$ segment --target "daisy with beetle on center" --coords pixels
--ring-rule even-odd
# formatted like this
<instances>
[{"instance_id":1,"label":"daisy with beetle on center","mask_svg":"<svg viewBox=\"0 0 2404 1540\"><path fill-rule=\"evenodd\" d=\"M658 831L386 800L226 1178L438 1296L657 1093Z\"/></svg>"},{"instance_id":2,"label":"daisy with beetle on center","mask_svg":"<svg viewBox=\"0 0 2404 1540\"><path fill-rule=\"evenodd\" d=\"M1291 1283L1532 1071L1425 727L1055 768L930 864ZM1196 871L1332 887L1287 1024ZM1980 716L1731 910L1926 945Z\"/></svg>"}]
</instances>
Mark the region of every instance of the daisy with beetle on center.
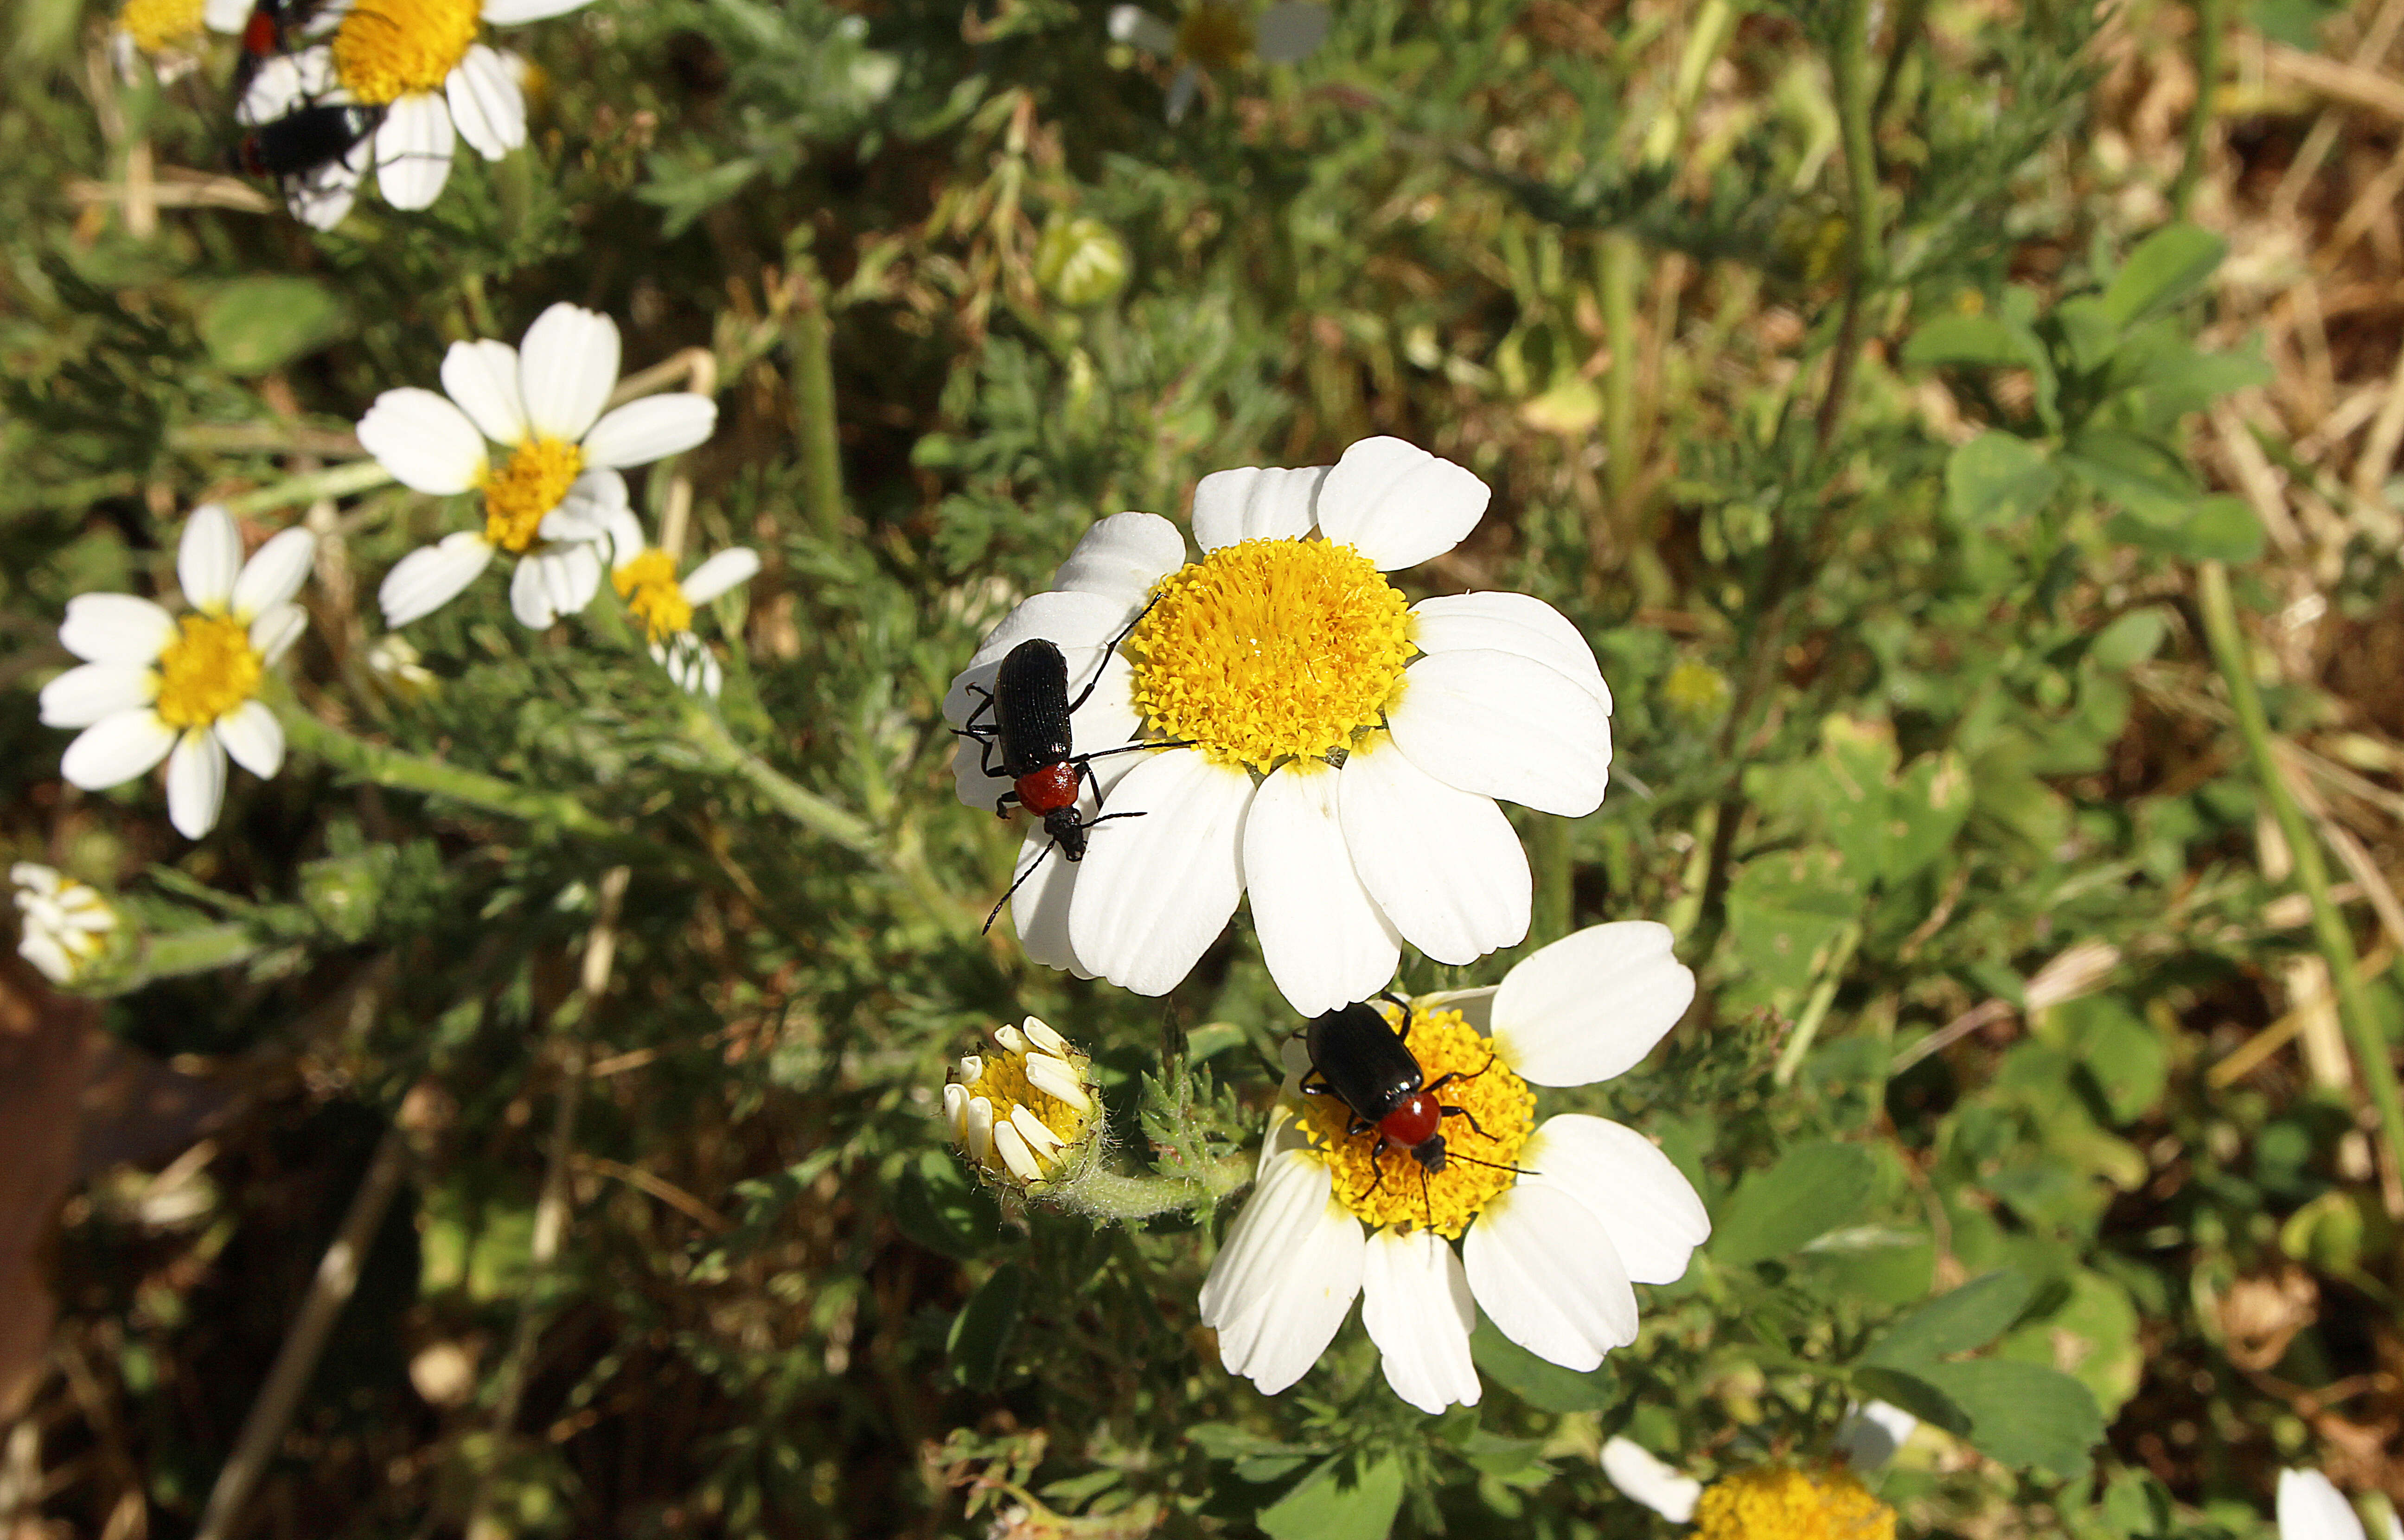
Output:
<instances>
[{"instance_id":1,"label":"daisy with beetle on center","mask_svg":"<svg viewBox=\"0 0 2404 1540\"><path fill-rule=\"evenodd\" d=\"M484 514L482 528L456 532L405 556L385 577L378 595L387 625L398 627L432 612L461 592L500 553L518 558L510 591L512 610L523 624L538 628L583 609L597 591L603 569L598 545L630 500L620 469L642 465L701 444L716 427L717 405L697 392L671 392L641 398L603 412L619 380L621 335L610 318L565 302L552 305L527 329L521 349L492 340L454 343L440 366L444 394L412 386L384 391L357 426L361 444L405 486L438 496L481 491ZM497 459L487 449L488 440L506 448Z\"/></svg>"},{"instance_id":2,"label":"daisy with beetle on center","mask_svg":"<svg viewBox=\"0 0 2404 1540\"><path fill-rule=\"evenodd\" d=\"M1545 1360L1584 1373L1637 1337L1635 1284L1675 1281L1711 1229L1700 1197L1666 1155L1631 1127L1576 1113L1535 1122L1532 1085L1576 1086L1614 1078L1638 1063L1682 1015L1694 996L1694 975L1672 957L1666 926L1626 921L1580 931L1527 957L1496 987L1421 996L1408 1002L1408 1018L1374 1004L1399 1031L1440 1110L1437 1150L1409 1149L1373 1127L1372 1112L1310 1085L1314 1071L1340 1087L1346 1077L1289 1044L1288 1078L1262 1150L1252 1196L1230 1229L1199 1295L1201 1323L1216 1329L1223 1365L1270 1394L1288 1389L1319 1359L1360 1295L1363 1323L1396 1394L1429 1414L1481 1399L1469 1343L1478 1308L1512 1340Z\"/></svg>"},{"instance_id":3,"label":"daisy with beetle on center","mask_svg":"<svg viewBox=\"0 0 2404 1540\"><path fill-rule=\"evenodd\" d=\"M1132 511L1099 520L1060 567L1054 589L1025 600L991 632L949 689L945 716L967 729L1008 653L1032 637L1055 642L1065 659L1079 757L1148 742L1161 748L1093 759L1080 816L1109 819L1079 861L1046 861L1053 836L1032 829L1016 861L1012 913L1027 957L1153 996L1175 987L1221 931L1246 891L1269 974L1305 1015L1367 998L1393 977L1404 940L1435 960L1460 965L1526 936L1531 881L1526 857L1496 798L1571 818L1594 811L1609 782L1611 697L1591 650L1573 623L1542 600L1511 592L1441 595L1411 606L1385 574L1441 556L1464 539L1484 515L1489 489L1467 469L1390 437L1355 442L1334 467L1232 469L1204 477L1194 495L1195 561L1169 520ZM986 743L963 735L954 759L958 797L971 806L995 810L1013 785L985 771Z\"/></svg>"}]
</instances>

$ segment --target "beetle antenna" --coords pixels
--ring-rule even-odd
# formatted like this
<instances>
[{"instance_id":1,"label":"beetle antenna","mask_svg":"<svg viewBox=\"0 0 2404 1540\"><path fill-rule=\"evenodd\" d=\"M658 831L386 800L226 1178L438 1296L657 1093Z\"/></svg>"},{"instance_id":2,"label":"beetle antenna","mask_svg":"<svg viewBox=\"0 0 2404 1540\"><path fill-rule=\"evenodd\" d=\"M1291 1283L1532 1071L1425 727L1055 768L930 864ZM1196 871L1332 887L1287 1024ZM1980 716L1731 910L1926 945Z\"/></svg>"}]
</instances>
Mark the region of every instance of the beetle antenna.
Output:
<instances>
[{"instance_id":1,"label":"beetle antenna","mask_svg":"<svg viewBox=\"0 0 2404 1540\"><path fill-rule=\"evenodd\" d=\"M1447 1153L1447 1161L1461 1161L1489 1169L1514 1172L1520 1175L1532 1176L1541 1175L1541 1172L1511 1165L1489 1162L1455 1153Z\"/></svg>"},{"instance_id":2,"label":"beetle antenna","mask_svg":"<svg viewBox=\"0 0 2404 1540\"><path fill-rule=\"evenodd\" d=\"M1421 1166L1422 1197L1427 1227L1432 1231L1433 1227L1432 1201L1429 1186L1429 1172L1425 1166Z\"/></svg>"},{"instance_id":3,"label":"beetle antenna","mask_svg":"<svg viewBox=\"0 0 2404 1540\"><path fill-rule=\"evenodd\" d=\"M1100 675L1118 648L1160 601L1160 595L1155 595L1126 624L1105 649L1092 677L1069 708L1071 714L1081 707L1097 685Z\"/></svg>"},{"instance_id":4,"label":"beetle antenna","mask_svg":"<svg viewBox=\"0 0 2404 1540\"><path fill-rule=\"evenodd\" d=\"M999 916L1000 910L1056 847L1056 841L1049 843L1016 878L990 911L980 933L988 933Z\"/></svg>"}]
</instances>

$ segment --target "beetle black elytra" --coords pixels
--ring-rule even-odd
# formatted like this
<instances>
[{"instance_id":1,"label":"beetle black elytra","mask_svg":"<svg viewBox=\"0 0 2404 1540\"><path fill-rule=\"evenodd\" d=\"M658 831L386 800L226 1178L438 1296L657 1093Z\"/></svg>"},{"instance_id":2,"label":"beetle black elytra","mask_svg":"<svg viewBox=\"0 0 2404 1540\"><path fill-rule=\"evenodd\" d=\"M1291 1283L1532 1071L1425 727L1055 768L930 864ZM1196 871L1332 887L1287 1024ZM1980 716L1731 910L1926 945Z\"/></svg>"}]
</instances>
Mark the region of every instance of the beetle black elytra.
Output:
<instances>
[{"instance_id":1,"label":"beetle black elytra","mask_svg":"<svg viewBox=\"0 0 2404 1540\"><path fill-rule=\"evenodd\" d=\"M381 108L355 103L302 105L278 118L252 127L229 154L233 168L237 172L279 182L311 175L346 157L375 130L382 118Z\"/></svg>"},{"instance_id":2,"label":"beetle black elytra","mask_svg":"<svg viewBox=\"0 0 2404 1540\"><path fill-rule=\"evenodd\" d=\"M1407 1043L1411 1013L1407 1002L1396 1001L1404 1015L1399 1032L1377 1006L1364 1001L1323 1013L1308 1023L1305 1042L1312 1071L1299 1082L1304 1094L1335 1096L1353 1114L1348 1138L1375 1130L1377 1140L1372 1150L1373 1192L1383 1178L1382 1155L1389 1145L1402 1145L1422 1168L1423 1194L1427 1177L1442 1172L1450 1159L1498 1169L1521 1170L1449 1151L1440 1127L1446 1115L1462 1115L1480 1137L1490 1138L1473 1113L1463 1108L1440 1102L1435 1094L1448 1085L1480 1076L1495 1062L1493 1056L1475 1072L1452 1071L1431 1083Z\"/></svg>"}]
</instances>

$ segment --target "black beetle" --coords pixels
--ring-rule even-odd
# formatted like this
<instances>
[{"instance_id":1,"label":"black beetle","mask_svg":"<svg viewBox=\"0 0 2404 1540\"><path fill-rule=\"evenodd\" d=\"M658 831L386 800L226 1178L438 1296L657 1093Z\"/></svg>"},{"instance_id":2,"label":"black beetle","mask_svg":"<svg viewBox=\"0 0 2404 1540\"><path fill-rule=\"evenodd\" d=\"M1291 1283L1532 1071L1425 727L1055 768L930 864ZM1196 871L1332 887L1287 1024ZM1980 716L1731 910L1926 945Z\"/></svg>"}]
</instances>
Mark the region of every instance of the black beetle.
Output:
<instances>
[{"instance_id":1,"label":"black beetle","mask_svg":"<svg viewBox=\"0 0 2404 1540\"><path fill-rule=\"evenodd\" d=\"M1404 1146L1423 1169L1423 1178L1442 1172L1449 1159L1516 1171L1519 1169L1447 1151L1440 1122L1445 1115L1461 1115L1481 1138L1491 1138L1467 1109L1440 1102L1434 1094L1450 1084L1481 1076L1495 1059L1473 1072L1451 1071L1431 1084L1408 1045L1409 1006L1400 1001L1405 1024L1399 1033L1374 1003L1358 1002L1321 1014L1306 1028L1306 1045L1312 1070L1299 1083L1304 1094L1335 1096L1354 1113L1347 1137L1376 1130L1371 1192L1382 1182L1382 1155L1389 1144Z\"/></svg>"},{"instance_id":2,"label":"black beetle","mask_svg":"<svg viewBox=\"0 0 2404 1540\"><path fill-rule=\"evenodd\" d=\"M253 176L279 180L309 175L344 158L375 130L383 116L380 108L353 103L303 105L271 121L255 125L229 154L234 170Z\"/></svg>"}]
</instances>

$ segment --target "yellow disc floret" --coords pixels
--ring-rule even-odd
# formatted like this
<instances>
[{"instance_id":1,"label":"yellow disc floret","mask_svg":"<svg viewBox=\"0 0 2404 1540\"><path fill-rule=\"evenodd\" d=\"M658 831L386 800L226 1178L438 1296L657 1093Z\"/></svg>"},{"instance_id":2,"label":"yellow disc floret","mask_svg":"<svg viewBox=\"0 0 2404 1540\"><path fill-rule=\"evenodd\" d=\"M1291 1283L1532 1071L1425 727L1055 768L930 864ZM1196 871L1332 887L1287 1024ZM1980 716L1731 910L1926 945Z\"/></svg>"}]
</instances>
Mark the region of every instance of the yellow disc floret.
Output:
<instances>
[{"instance_id":1,"label":"yellow disc floret","mask_svg":"<svg viewBox=\"0 0 2404 1540\"><path fill-rule=\"evenodd\" d=\"M1198 0L1186 10L1178 31L1177 55L1208 68L1227 68L1240 63L1251 53L1255 41L1253 26L1243 7L1225 0Z\"/></svg>"},{"instance_id":2,"label":"yellow disc floret","mask_svg":"<svg viewBox=\"0 0 2404 1540\"><path fill-rule=\"evenodd\" d=\"M677 576L674 559L662 550L649 549L612 571L612 583L619 595L626 600L629 609L645 623L649 641L663 642L668 636L690 629L692 606L684 595Z\"/></svg>"},{"instance_id":3,"label":"yellow disc floret","mask_svg":"<svg viewBox=\"0 0 2404 1540\"><path fill-rule=\"evenodd\" d=\"M1301 1118L1325 1152L1335 1198L1367 1225L1423 1226L1456 1239L1482 1209L1515 1182L1517 1155L1531 1128L1535 1099L1524 1081L1496 1057L1490 1043L1452 1009L1415 1014L1405 1041L1430 1086L1455 1072L1461 1077L1433 1091L1436 1100L1467 1115L1446 1114L1439 1125L1448 1155L1442 1170L1429 1174L1404 1146L1389 1142L1382 1155L1372 1158L1379 1139L1375 1130L1349 1133L1355 1113L1335 1095L1303 1096Z\"/></svg>"},{"instance_id":4,"label":"yellow disc floret","mask_svg":"<svg viewBox=\"0 0 2404 1540\"><path fill-rule=\"evenodd\" d=\"M535 438L521 443L498 469L487 469L482 483L486 508L486 539L512 553L523 553L534 542L544 516L558 506L583 468L580 446L553 439Z\"/></svg>"},{"instance_id":5,"label":"yellow disc floret","mask_svg":"<svg viewBox=\"0 0 2404 1540\"><path fill-rule=\"evenodd\" d=\"M1160 736L1198 744L1212 760L1267 771L1290 758L1317 757L1353 747L1355 735L1377 726L1399 696L1407 660L1416 652L1404 596L1352 546L1316 539L1263 539L1222 548L1162 580L1154 602L1123 649L1133 665L1133 705Z\"/></svg>"},{"instance_id":6,"label":"yellow disc floret","mask_svg":"<svg viewBox=\"0 0 2404 1540\"><path fill-rule=\"evenodd\" d=\"M1806 1469L1772 1465L1740 1472L1713 1484L1700 1497L1694 1515L1697 1540L1894 1540L1895 1511L1874 1498L1852 1473L1839 1464Z\"/></svg>"},{"instance_id":7,"label":"yellow disc floret","mask_svg":"<svg viewBox=\"0 0 2404 1540\"><path fill-rule=\"evenodd\" d=\"M441 91L476 39L481 21L481 0L356 0L335 32L330 49L337 79L360 102L373 105L387 105L404 94Z\"/></svg>"},{"instance_id":8,"label":"yellow disc floret","mask_svg":"<svg viewBox=\"0 0 2404 1540\"><path fill-rule=\"evenodd\" d=\"M142 52L154 54L192 44L203 35L205 0L127 0L117 16L116 25Z\"/></svg>"},{"instance_id":9,"label":"yellow disc floret","mask_svg":"<svg viewBox=\"0 0 2404 1540\"><path fill-rule=\"evenodd\" d=\"M207 726L253 697L263 674L263 659L251 646L245 625L229 616L189 614L181 618L177 636L161 651L158 662L161 681L155 707L161 720L178 729Z\"/></svg>"}]
</instances>

